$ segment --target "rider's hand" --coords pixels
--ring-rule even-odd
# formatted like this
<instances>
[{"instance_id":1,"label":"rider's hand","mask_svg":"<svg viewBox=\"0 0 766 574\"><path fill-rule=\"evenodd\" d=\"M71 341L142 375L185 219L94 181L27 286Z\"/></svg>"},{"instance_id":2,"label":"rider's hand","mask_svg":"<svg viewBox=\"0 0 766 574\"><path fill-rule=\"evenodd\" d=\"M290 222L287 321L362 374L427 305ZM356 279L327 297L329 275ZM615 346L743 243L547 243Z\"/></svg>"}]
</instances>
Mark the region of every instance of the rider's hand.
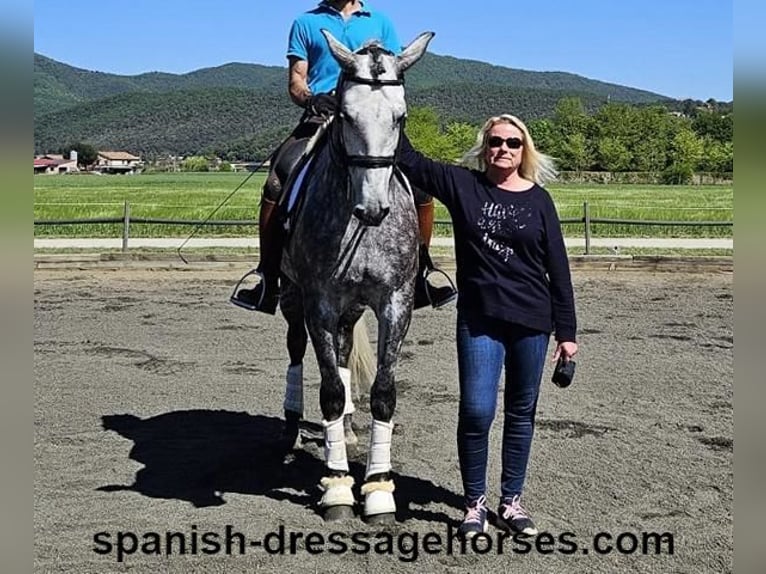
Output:
<instances>
[{"instance_id":1,"label":"rider's hand","mask_svg":"<svg viewBox=\"0 0 766 574\"><path fill-rule=\"evenodd\" d=\"M319 93L321 94L312 95L308 100L306 104L306 109L310 111L313 115L328 117L334 114L337 108L337 99L335 96L328 93Z\"/></svg>"}]
</instances>

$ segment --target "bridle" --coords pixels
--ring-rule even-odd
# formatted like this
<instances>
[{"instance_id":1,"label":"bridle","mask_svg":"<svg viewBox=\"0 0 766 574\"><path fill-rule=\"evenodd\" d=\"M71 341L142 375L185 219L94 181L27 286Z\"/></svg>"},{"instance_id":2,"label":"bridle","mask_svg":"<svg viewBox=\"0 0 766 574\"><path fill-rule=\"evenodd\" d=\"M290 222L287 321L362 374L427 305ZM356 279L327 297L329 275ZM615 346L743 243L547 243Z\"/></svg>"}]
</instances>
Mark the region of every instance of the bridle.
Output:
<instances>
[{"instance_id":1,"label":"bridle","mask_svg":"<svg viewBox=\"0 0 766 574\"><path fill-rule=\"evenodd\" d=\"M376 168L396 166L401 145L401 137L403 132L406 115L399 120L397 144L393 155L383 156L348 154L344 143L342 124L344 117L343 112L338 112L333 123L338 122L333 128L332 144L337 156L345 166L350 166L368 168ZM404 86L404 79L401 75L395 79L364 78L344 72L339 78L337 90L338 98L338 109L342 109L343 88L344 83L354 83L375 86Z\"/></svg>"}]
</instances>

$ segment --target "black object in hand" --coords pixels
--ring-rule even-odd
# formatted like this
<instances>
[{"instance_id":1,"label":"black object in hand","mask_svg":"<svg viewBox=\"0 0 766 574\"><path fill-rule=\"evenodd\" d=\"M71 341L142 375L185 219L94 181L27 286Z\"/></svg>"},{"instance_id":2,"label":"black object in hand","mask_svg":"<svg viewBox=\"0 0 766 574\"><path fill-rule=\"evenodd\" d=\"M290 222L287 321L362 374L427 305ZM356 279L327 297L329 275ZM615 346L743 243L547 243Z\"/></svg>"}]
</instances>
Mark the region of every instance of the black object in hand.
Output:
<instances>
[{"instance_id":1,"label":"black object in hand","mask_svg":"<svg viewBox=\"0 0 766 574\"><path fill-rule=\"evenodd\" d=\"M314 115L324 116L327 117L335 113L337 106L337 97L328 93L319 93L321 94L312 95L307 102L307 109Z\"/></svg>"},{"instance_id":2,"label":"black object in hand","mask_svg":"<svg viewBox=\"0 0 766 574\"><path fill-rule=\"evenodd\" d=\"M552 378L552 382L561 388L568 387L572 382L575 372L576 363L572 360L565 361L563 357L560 357L556 365Z\"/></svg>"}]
</instances>

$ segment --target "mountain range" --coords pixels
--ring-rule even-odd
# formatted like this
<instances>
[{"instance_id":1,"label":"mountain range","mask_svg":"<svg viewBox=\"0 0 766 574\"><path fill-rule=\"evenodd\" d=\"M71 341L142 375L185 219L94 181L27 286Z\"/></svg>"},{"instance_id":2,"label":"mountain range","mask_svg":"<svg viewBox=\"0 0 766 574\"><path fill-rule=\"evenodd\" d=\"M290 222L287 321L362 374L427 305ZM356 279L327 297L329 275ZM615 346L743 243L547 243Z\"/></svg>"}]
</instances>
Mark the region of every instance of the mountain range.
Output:
<instances>
[{"instance_id":1,"label":"mountain range","mask_svg":"<svg viewBox=\"0 0 766 574\"><path fill-rule=\"evenodd\" d=\"M285 67L240 63L232 63L182 74L155 72L129 76L80 69L34 53L34 74L35 152L50 152L77 141L89 143L101 149L121 149L149 155L166 153L185 154L238 149L246 142L257 140L267 151L297 123L301 111L290 100L286 93L287 71ZM562 97L579 97L587 110L594 111L607 102L623 102L633 104L678 103L661 94L591 79L565 72L535 72L496 66L488 63L428 53L406 74L408 105L432 107L444 122L459 121L478 124L492 114L510 112L528 120L551 115Z\"/></svg>"}]
</instances>

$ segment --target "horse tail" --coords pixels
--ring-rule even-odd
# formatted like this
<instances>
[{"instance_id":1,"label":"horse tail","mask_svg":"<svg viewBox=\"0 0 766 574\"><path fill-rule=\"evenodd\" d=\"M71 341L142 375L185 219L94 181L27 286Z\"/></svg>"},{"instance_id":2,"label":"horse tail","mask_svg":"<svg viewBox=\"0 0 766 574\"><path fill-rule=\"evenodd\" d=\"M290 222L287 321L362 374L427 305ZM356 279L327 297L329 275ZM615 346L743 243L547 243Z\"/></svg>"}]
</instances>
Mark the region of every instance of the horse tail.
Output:
<instances>
[{"instance_id":1,"label":"horse tail","mask_svg":"<svg viewBox=\"0 0 766 574\"><path fill-rule=\"evenodd\" d=\"M351 372L351 380L357 401L362 394L368 394L374 381L376 374L376 358L369 340L365 318L364 314L355 324L353 331L353 340L352 349L349 357L348 366Z\"/></svg>"}]
</instances>

